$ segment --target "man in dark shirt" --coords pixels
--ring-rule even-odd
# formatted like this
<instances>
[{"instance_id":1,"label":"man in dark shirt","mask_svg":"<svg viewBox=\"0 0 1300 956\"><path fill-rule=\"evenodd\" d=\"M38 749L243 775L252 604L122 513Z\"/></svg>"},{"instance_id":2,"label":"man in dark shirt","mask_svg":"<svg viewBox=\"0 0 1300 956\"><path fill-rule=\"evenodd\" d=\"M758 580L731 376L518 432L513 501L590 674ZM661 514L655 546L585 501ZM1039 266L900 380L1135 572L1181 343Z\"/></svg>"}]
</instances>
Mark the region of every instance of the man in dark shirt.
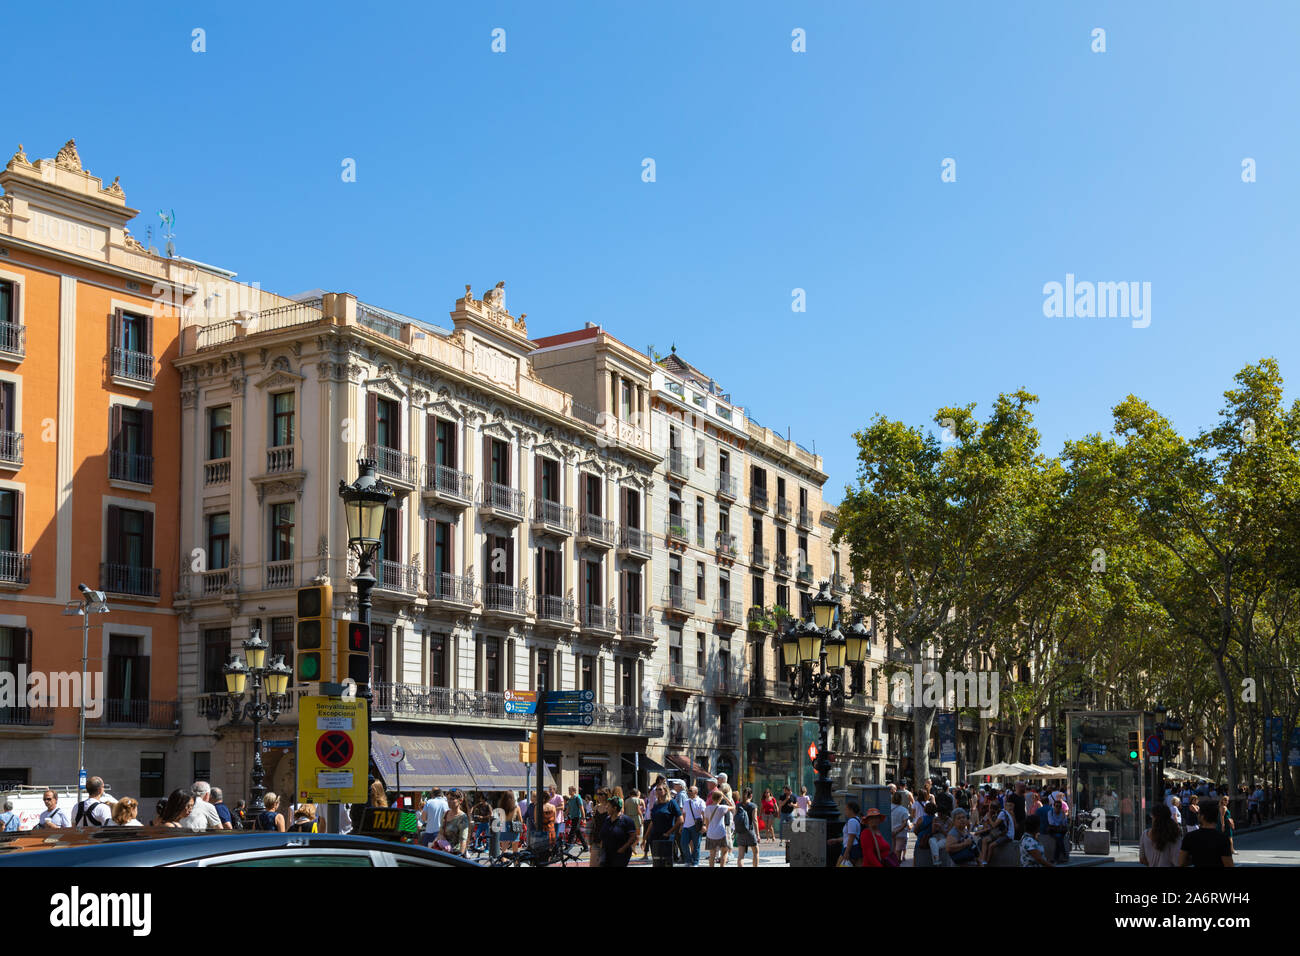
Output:
<instances>
[{"instance_id":1,"label":"man in dark shirt","mask_svg":"<svg viewBox=\"0 0 1300 956\"><path fill-rule=\"evenodd\" d=\"M608 802L608 816L605 820L600 834L600 838L604 852L603 867L625 867L629 865L632 849L637 840L638 832L636 822L622 812L623 800L618 797L611 797Z\"/></svg>"},{"instance_id":2,"label":"man in dark shirt","mask_svg":"<svg viewBox=\"0 0 1300 956\"><path fill-rule=\"evenodd\" d=\"M941 790L934 796L934 802L939 809L949 814L954 810L954 799L945 783Z\"/></svg>"},{"instance_id":3,"label":"man in dark shirt","mask_svg":"<svg viewBox=\"0 0 1300 956\"><path fill-rule=\"evenodd\" d=\"M1179 857L1179 866L1230 867L1234 866L1231 845L1228 836L1218 829L1218 805L1208 802L1200 807L1200 827L1196 830L1188 833L1183 837Z\"/></svg>"}]
</instances>

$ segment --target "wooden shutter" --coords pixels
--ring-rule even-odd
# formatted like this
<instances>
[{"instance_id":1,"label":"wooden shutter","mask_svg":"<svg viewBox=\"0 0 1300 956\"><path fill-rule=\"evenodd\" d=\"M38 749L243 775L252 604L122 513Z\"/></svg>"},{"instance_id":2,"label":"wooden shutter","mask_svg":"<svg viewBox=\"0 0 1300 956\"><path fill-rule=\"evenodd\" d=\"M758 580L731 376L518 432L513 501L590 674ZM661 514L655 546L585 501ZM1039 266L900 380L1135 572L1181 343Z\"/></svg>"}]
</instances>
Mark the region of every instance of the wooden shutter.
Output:
<instances>
[{"instance_id":1,"label":"wooden shutter","mask_svg":"<svg viewBox=\"0 0 1300 956\"><path fill-rule=\"evenodd\" d=\"M110 340L109 345L110 363L112 358L112 350L120 346L122 339L122 309L115 309L112 315L109 327Z\"/></svg>"},{"instance_id":2,"label":"wooden shutter","mask_svg":"<svg viewBox=\"0 0 1300 956\"><path fill-rule=\"evenodd\" d=\"M487 435L483 435L483 476L485 481L495 481L495 476L492 466L492 439Z\"/></svg>"},{"instance_id":3,"label":"wooden shutter","mask_svg":"<svg viewBox=\"0 0 1300 956\"><path fill-rule=\"evenodd\" d=\"M153 410L142 410L140 425L141 431L140 450L140 454L151 457L153 454L152 444L153 432Z\"/></svg>"},{"instance_id":4,"label":"wooden shutter","mask_svg":"<svg viewBox=\"0 0 1300 956\"><path fill-rule=\"evenodd\" d=\"M533 495L535 499L540 500L544 498L543 471L543 457L534 453L535 470Z\"/></svg>"},{"instance_id":5,"label":"wooden shutter","mask_svg":"<svg viewBox=\"0 0 1300 956\"><path fill-rule=\"evenodd\" d=\"M368 392L366 396L366 413L367 443L372 444L377 444L377 397L373 392Z\"/></svg>"},{"instance_id":6,"label":"wooden shutter","mask_svg":"<svg viewBox=\"0 0 1300 956\"><path fill-rule=\"evenodd\" d=\"M506 583L511 586L515 586L514 565L514 540L513 535L506 536L501 539L505 547L507 561L506 576Z\"/></svg>"},{"instance_id":7,"label":"wooden shutter","mask_svg":"<svg viewBox=\"0 0 1300 956\"><path fill-rule=\"evenodd\" d=\"M535 574L534 581L536 582L535 591L538 594L550 594L549 584L544 575L545 569L544 548L537 548L535 558Z\"/></svg>"},{"instance_id":8,"label":"wooden shutter","mask_svg":"<svg viewBox=\"0 0 1300 956\"><path fill-rule=\"evenodd\" d=\"M427 572L432 576L436 575L440 569L436 566L436 519L428 518L425 522L425 551L424 564ZM438 581L434 580L432 587L436 589L440 586Z\"/></svg>"},{"instance_id":9,"label":"wooden shutter","mask_svg":"<svg viewBox=\"0 0 1300 956\"><path fill-rule=\"evenodd\" d=\"M142 546L143 558L145 562L145 567L154 567L153 550L153 529L154 515L149 512L143 512L142 526L143 528L143 542Z\"/></svg>"},{"instance_id":10,"label":"wooden shutter","mask_svg":"<svg viewBox=\"0 0 1300 956\"><path fill-rule=\"evenodd\" d=\"M431 415L426 415L426 459L435 465L439 464L438 456L437 433L437 419Z\"/></svg>"},{"instance_id":11,"label":"wooden shutter","mask_svg":"<svg viewBox=\"0 0 1300 956\"><path fill-rule=\"evenodd\" d=\"M115 404L110 406L110 451L122 451L122 406Z\"/></svg>"},{"instance_id":12,"label":"wooden shutter","mask_svg":"<svg viewBox=\"0 0 1300 956\"><path fill-rule=\"evenodd\" d=\"M107 509L106 516L106 547L105 562L111 564L122 564L122 545L120 511L120 506L109 505Z\"/></svg>"},{"instance_id":13,"label":"wooden shutter","mask_svg":"<svg viewBox=\"0 0 1300 956\"><path fill-rule=\"evenodd\" d=\"M150 356L149 368L152 374L152 357L153 353L152 340L152 315L146 314L140 317L144 328L144 352Z\"/></svg>"},{"instance_id":14,"label":"wooden shutter","mask_svg":"<svg viewBox=\"0 0 1300 956\"><path fill-rule=\"evenodd\" d=\"M132 688L134 700L146 701L150 699L150 657L141 654L133 658L134 663Z\"/></svg>"}]
</instances>

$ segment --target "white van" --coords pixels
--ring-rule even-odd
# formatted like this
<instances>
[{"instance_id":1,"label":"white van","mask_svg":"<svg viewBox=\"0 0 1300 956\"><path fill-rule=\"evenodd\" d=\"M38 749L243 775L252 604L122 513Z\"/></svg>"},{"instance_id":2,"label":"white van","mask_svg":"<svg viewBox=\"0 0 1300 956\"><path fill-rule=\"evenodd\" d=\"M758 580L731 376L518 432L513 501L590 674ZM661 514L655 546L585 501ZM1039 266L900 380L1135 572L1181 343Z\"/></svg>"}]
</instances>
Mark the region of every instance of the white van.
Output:
<instances>
[{"instance_id":1,"label":"white van","mask_svg":"<svg viewBox=\"0 0 1300 956\"><path fill-rule=\"evenodd\" d=\"M0 792L0 809L6 801L12 803L14 812L19 815L19 830L29 830L35 828L41 814L46 808L42 797L48 788L58 795L57 806L63 810L70 823L74 823L76 809L79 799L78 789L74 786L21 786ZM115 802L106 786L104 795L110 804Z\"/></svg>"}]
</instances>

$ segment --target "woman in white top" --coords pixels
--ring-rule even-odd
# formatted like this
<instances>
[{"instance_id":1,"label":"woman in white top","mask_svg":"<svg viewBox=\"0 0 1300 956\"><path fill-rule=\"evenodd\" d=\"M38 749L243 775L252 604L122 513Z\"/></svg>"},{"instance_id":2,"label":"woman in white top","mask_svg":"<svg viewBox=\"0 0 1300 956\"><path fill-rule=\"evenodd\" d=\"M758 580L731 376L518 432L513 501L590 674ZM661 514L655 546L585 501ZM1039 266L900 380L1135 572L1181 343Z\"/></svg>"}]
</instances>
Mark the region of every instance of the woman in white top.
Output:
<instances>
[{"instance_id":1,"label":"woman in white top","mask_svg":"<svg viewBox=\"0 0 1300 956\"><path fill-rule=\"evenodd\" d=\"M139 827L144 825L138 819L139 804L134 798L122 797L114 806L112 813L112 825L121 826L130 826Z\"/></svg>"},{"instance_id":2,"label":"woman in white top","mask_svg":"<svg viewBox=\"0 0 1300 956\"><path fill-rule=\"evenodd\" d=\"M796 808L799 813L806 816L810 806L811 800L808 794L806 786L801 786L800 790L800 794L796 801Z\"/></svg>"},{"instance_id":3,"label":"woman in white top","mask_svg":"<svg viewBox=\"0 0 1300 956\"><path fill-rule=\"evenodd\" d=\"M718 788L713 791L710 805L704 810L703 819L706 825L706 846L710 854L709 864L710 868L715 866L719 853L721 853L721 865L725 868L730 852L730 842L728 836L728 828L731 818L731 809L724 803L722 790Z\"/></svg>"},{"instance_id":4,"label":"woman in white top","mask_svg":"<svg viewBox=\"0 0 1300 956\"><path fill-rule=\"evenodd\" d=\"M1149 867L1177 867L1182 838L1179 826L1174 823L1169 807L1164 804L1158 804L1153 807L1153 826L1142 834L1139 849L1139 858L1141 863Z\"/></svg>"}]
</instances>

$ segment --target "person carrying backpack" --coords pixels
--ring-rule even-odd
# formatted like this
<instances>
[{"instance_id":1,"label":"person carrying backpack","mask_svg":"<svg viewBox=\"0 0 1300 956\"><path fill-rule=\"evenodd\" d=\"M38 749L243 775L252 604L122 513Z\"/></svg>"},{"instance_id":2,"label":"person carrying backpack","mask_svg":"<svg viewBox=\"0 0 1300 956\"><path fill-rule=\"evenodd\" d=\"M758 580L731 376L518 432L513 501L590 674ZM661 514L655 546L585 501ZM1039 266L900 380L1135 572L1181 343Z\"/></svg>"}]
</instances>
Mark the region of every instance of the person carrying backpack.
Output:
<instances>
[{"instance_id":1,"label":"person carrying backpack","mask_svg":"<svg viewBox=\"0 0 1300 956\"><path fill-rule=\"evenodd\" d=\"M78 828L90 826L99 827L110 825L112 817L109 805L103 796L104 783L101 777L95 776L87 780L87 798L76 805L73 826Z\"/></svg>"},{"instance_id":2,"label":"person carrying backpack","mask_svg":"<svg viewBox=\"0 0 1300 956\"><path fill-rule=\"evenodd\" d=\"M744 788L740 802L736 805L734 826L735 836L735 847L737 851L737 867L742 866L749 849L753 850L753 866L757 867L759 863L758 828L758 807L754 804L752 788Z\"/></svg>"}]
</instances>

